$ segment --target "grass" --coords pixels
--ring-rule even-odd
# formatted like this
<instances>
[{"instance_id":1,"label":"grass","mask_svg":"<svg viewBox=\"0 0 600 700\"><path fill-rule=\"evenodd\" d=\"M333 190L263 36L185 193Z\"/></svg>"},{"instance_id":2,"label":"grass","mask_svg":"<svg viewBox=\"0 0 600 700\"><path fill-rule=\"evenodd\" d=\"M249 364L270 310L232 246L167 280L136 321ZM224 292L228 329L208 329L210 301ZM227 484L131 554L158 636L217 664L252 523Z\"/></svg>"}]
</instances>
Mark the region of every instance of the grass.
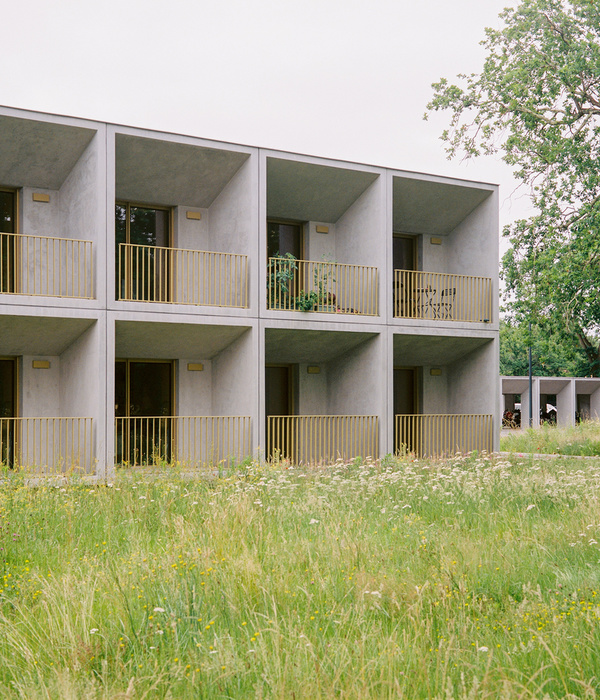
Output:
<instances>
[{"instance_id":1,"label":"grass","mask_svg":"<svg viewBox=\"0 0 600 700\"><path fill-rule=\"evenodd\" d=\"M559 427L551 425L544 425L539 428L529 429L514 432L501 438L500 445L502 451L515 452L591 456L600 456L600 421L586 421L571 427Z\"/></svg>"},{"instance_id":2,"label":"grass","mask_svg":"<svg viewBox=\"0 0 600 700\"><path fill-rule=\"evenodd\" d=\"M472 455L436 462L385 459L380 462L337 464L317 470L252 464L225 478L192 481L176 477L144 478L123 474L108 486L72 485L28 487L13 478L0 483L0 696L4 698L462 698L595 698L600 688L600 518L599 513L600 461L508 459Z\"/></svg>"}]
</instances>

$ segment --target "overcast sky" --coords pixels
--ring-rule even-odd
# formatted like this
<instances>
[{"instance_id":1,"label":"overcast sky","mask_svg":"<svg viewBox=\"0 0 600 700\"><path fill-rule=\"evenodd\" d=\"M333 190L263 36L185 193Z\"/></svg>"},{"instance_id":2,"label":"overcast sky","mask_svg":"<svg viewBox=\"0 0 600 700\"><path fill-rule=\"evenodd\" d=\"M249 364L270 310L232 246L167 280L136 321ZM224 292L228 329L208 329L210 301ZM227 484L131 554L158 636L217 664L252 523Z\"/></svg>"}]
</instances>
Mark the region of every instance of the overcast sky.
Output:
<instances>
[{"instance_id":1,"label":"overcast sky","mask_svg":"<svg viewBox=\"0 0 600 700\"><path fill-rule=\"evenodd\" d=\"M480 43L486 26L499 26L498 14L510 0L211 0L19 0L3 3L3 37L0 46L0 104L150 128L252 145L497 183L501 184L501 224L527 213L527 199L516 192L509 169L491 158L467 162L447 161L439 135L448 122L448 114L422 121L433 80L478 71L485 57Z\"/></svg>"}]
</instances>

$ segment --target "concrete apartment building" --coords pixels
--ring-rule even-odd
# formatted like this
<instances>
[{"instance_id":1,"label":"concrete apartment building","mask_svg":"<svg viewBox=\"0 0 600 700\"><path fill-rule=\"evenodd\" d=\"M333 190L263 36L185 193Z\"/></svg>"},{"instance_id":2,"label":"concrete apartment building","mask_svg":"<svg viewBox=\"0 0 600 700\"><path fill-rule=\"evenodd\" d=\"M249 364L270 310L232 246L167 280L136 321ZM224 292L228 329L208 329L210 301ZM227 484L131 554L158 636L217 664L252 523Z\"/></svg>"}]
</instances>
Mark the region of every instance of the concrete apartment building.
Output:
<instances>
[{"instance_id":1,"label":"concrete apartment building","mask_svg":"<svg viewBox=\"0 0 600 700\"><path fill-rule=\"evenodd\" d=\"M299 155L79 119L0 108L0 462L47 471L84 470L104 477L117 466L177 462L183 465L204 465L258 454L311 462L408 450L420 455L477 449L495 450L500 428L498 350L498 190L494 185Z\"/></svg>"}]
</instances>

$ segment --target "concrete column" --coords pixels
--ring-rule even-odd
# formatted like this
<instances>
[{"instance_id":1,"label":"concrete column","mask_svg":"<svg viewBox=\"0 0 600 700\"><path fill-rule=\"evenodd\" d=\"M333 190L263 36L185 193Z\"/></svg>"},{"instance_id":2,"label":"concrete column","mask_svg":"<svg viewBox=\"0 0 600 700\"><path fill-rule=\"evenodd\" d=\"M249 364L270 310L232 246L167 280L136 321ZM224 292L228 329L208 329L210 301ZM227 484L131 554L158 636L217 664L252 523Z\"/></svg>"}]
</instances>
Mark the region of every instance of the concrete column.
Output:
<instances>
[{"instance_id":1,"label":"concrete column","mask_svg":"<svg viewBox=\"0 0 600 700\"><path fill-rule=\"evenodd\" d=\"M600 388L599 388L590 395L590 418L593 420L600 420Z\"/></svg>"},{"instance_id":2,"label":"concrete column","mask_svg":"<svg viewBox=\"0 0 600 700\"><path fill-rule=\"evenodd\" d=\"M567 384L557 395L557 424L561 426L571 426L575 424L576 400L575 379L569 379Z\"/></svg>"},{"instance_id":3,"label":"concrete column","mask_svg":"<svg viewBox=\"0 0 600 700\"><path fill-rule=\"evenodd\" d=\"M537 428L540 424L540 402L539 379L538 377L532 377L532 384L533 397L532 402L532 427ZM521 394L521 427L529 427L529 403L530 399L529 394L529 386Z\"/></svg>"}]
</instances>

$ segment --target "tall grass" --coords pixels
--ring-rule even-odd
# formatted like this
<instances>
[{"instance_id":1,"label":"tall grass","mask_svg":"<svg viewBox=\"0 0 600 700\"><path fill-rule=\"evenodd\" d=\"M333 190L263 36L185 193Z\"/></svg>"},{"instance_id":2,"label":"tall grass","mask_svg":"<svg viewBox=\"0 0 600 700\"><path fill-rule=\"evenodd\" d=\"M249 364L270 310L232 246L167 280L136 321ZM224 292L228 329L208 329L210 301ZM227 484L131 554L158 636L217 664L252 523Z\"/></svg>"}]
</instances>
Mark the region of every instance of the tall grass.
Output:
<instances>
[{"instance_id":1,"label":"tall grass","mask_svg":"<svg viewBox=\"0 0 600 700\"><path fill-rule=\"evenodd\" d=\"M584 421L574 426L568 427L561 427L546 424L536 428L512 432L508 435L502 437L500 443L502 451L589 456L600 456L600 421Z\"/></svg>"},{"instance_id":2,"label":"tall grass","mask_svg":"<svg viewBox=\"0 0 600 700\"><path fill-rule=\"evenodd\" d=\"M398 698L487 698L596 697L600 682L600 520L599 513L600 461L543 462L460 456L446 462L392 461L338 464L319 470L251 465L227 477L210 480L121 476L110 486L68 485L31 488L9 478L0 487L0 543L2 559L0 606L0 695L4 698Z\"/></svg>"}]
</instances>

